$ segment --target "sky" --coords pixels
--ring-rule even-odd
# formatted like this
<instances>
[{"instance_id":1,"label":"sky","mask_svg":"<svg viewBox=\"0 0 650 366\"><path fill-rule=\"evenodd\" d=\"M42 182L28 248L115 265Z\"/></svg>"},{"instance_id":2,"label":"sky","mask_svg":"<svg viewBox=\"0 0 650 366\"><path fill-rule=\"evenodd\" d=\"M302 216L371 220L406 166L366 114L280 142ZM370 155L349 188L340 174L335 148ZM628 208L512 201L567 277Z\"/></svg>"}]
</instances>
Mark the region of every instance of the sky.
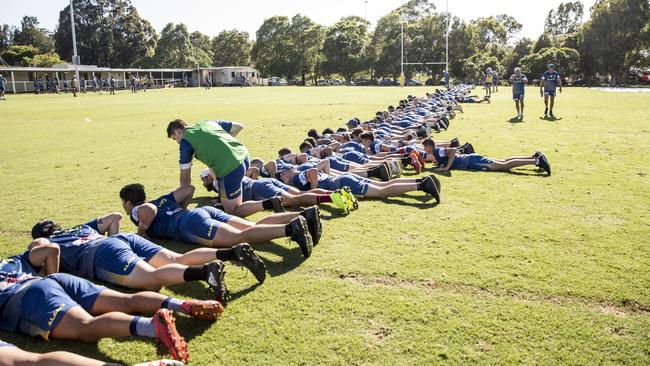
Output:
<instances>
[{"instance_id":1,"label":"sky","mask_svg":"<svg viewBox=\"0 0 650 366\"><path fill-rule=\"evenodd\" d=\"M344 16L357 15L367 18L374 25L378 19L402 4L401 0L260 0L234 1L208 0L131 0L142 17L150 21L159 33L168 22L185 23L190 31L199 31L210 36L214 36L224 29L237 29L247 31L253 39L256 31L266 18L275 15L285 15L290 17L298 13L308 16L317 23L327 26L331 25ZM544 20L549 11L564 1L560 0L494 0L490 1L476 0L449 0L449 9L452 14L467 21L477 18L506 13L516 18L523 26L519 37L537 38L542 32ZM0 0L0 22L18 26L23 15L37 16L43 27L53 30L58 21L59 12L68 4L70 0ZM583 0L586 17L596 0ZM445 0L431 0L439 10L445 11Z\"/></svg>"}]
</instances>

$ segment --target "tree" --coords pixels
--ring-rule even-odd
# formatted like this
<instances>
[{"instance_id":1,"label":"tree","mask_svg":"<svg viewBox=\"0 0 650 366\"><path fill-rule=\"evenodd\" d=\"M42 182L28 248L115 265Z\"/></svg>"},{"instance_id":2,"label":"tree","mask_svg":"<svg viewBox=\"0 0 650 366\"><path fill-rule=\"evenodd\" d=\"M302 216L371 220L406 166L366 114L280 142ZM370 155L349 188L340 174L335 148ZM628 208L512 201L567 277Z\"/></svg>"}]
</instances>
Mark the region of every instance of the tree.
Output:
<instances>
[{"instance_id":1,"label":"tree","mask_svg":"<svg viewBox=\"0 0 650 366\"><path fill-rule=\"evenodd\" d=\"M256 67L260 73L270 76L286 76L291 78L295 71L291 67L290 62L291 50L293 46L289 32L290 24L289 18L285 16L275 16L265 20L256 33L256 41L251 50L251 57Z\"/></svg>"},{"instance_id":2,"label":"tree","mask_svg":"<svg viewBox=\"0 0 650 366\"><path fill-rule=\"evenodd\" d=\"M152 56L156 41L156 33L150 23L140 17L136 9L131 5L130 0L74 0L77 47L83 63L103 66L122 67L129 67L141 63ZM57 29L54 35L57 52L65 59L71 59L72 53L72 40L70 22L70 9L67 5L59 14L59 20Z\"/></svg>"},{"instance_id":3,"label":"tree","mask_svg":"<svg viewBox=\"0 0 650 366\"><path fill-rule=\"evenodd\" d=\"M48 53L44 54L38 54L31 58L26 57L23 61L29 66L42 67L52 67L52 66L65 63L59 56L57 53Z\"/></svg>"},{"instance_id":4,"label":"tree","mask_svg":"<svg viewBox=\"0 0 650 366\"><path fill-rule=\"evenodd\" d=\"M550 48L545 48L536 53L533 53L521 59L522 70L529 74L531 80L540 76L547 70L548 64L553 63L556 69L560 71L563 76L568 77L576 77L579 69L580 56L576 50L568 48L562 48L548 47Z\"/></svg>"},{"instance_id":5,"label":"tree","mask_svg":"<svg viewBox=\"0 0 650 366\"><path fill-rule=\"evenodd\" d=\"M324 27L313 22L309 17L298 14L291 19L289 27L289 35L293 46L291 50L294 52L290 55L291 69L301 76L302 85L305 85L306 75L314 72L316 65L319 60L319 55L322 45L324 37Z\"/></svg>"},{"instance_id":6,"label":"tree","mask_svg":"<svg viewBox=\"0 0 650 366\"><path fill-rule=\"evenodd\" d=\"M35 47L30 45L12 45L0 55L4 59L7 64L17 66L29 66L29 60L35 56L39 54L40 51Z\"/></svg>"},{"instance_id":7,"label":"tree","mask_svg":"<svg viewBox=\"0 0 650 366\"><path fill-rule=\"evenodd\" d=\"M327 29L323 46L323 53L326 59L324 66L328 72L342 74L348 83L352 80L355 74L363 69L364 65L365 50L368 43L368 32L369 22L361 17L355 16L352 16L343 18Z\"/></svg>"},{"instance_id":8,"label":"tree","mask_svg":"<svg viewBox=\"0 0 650 366\"><path fill-rule=\"evenodd\" d=\"M594 64L583 64L586 73L591 74L593 71L611 76L611 83L616 84L618 80L625 79L625 74L636 61L635 56L642 54L638 51L647 47L650 31L648 24L650 17L650 3L646 0L600 0L592 7L591 18L584 24L580 46L581 54Z\"/></svg>"},{"instance_id":9,"label":"tree","mask_svg":"<svg viewBox=\"0 0 650 366\"><path fill-rule=\"evenodd\" d=\"M577 32L580 26L583 15L583 4L579 1L563 3L561 3L557 9L551 9L546 17L544 29L544 33L555 36L568 34Z\"/></svg>"},{"instance_id":10,"label":"tree","mask_svg":"<svg viewBox=\"0 0 650 366\"><path fill-rule=\"evenodd\" d=\"M213 54L211 47L211 42L210 37L198 31L194 31L189 36L190 44L192 45L194 56L195 58L201 66L212 66Z\"/></svg>"},{"instance_id":11,"label":"tree","mask_svg":"<svg viewBox=\"0 0 650 366\"><path fill-rule=\"evenodd\" d=\"M505 68L504 72L507 74L513 72L515 67L520 66L520 62L522 58L530 54L533 48L533 41L528 38L522 38L509 53L507 57L504 60L504 64Z\"/></svg>"},{"instance_id":12,"label":"tree","mask_svg":"<svg viewBox=\"0 0 650 366\"><path fill-rule=\"evenodd\" d=\"M553 46L551 38L548 33L542 33L538 38L533 46L533 47L532 53L536 53L540 51L545 48L547 48Z\"/></svg>"},{"instance_id":13,"label":"tree","mask_svg":"<svg viewBox=\"0 0 650 366\"><path fill-rule=\"evenodd\" d=\"M37 17L29 16L24 16L21 21L21 28L15 30L13 37L13 43L19 45L26 45L33 46L43 53L52 52L54 49L54 42L51 34L47 29L38 27L39 23Z\"/></svg>"},{"instance_id":14,"label":"tree","mask_svg":"<svg viewBox=\"0 0 650 366\"><path fill-rule=\"evenodd\" d=\"M15 27L11 26L7 24L0 24L0 52L7 50L13 43L13 39L15 31L16 31Z\"/></svg>"},{"instance_id":15,"label":"tree","mask_svg":"<svg viewBox=\"0 0 650 366\"><path fill-rule=\"evenodd\" d=\"M213 66L245 66L250 65L251 43L248 32L234 30L224 30L211 40L211 48L213 55Z\"/></svg>"},{"instance_id":16,"label":"tree","mask_svg":"<svg viewBox=\"0 0 650 366\"><path fill-rule=\"evenodd\" d=\"M160 37L157 43L153 60L156 67L179 68L193 68L197 66L197 55L193 46L190 40L190 36L186 26L182 23L175 25L172 23L168 23L161 32Z\"/></svg>"}]
</instances>

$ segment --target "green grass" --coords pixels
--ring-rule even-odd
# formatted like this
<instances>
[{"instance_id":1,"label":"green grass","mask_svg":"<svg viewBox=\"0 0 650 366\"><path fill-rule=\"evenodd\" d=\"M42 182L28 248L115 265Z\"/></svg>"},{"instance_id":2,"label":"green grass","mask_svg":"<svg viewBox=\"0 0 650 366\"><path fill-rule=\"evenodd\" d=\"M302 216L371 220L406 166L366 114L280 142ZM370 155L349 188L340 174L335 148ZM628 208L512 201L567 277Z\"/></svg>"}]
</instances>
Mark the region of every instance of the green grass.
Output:
<instances>
[{"instance_id":1,"label":"green grass","mask_svg":"<svg viewBox=\"0 0 650 366\"><path fill-rule=\"evenodd\" d=\"M498 158L544 150L553 166L553 177L546 177L531 169L519 169L510 174L453 171L449 176L441 176L443 202L435 207L419 192L383 201L362 201L360 210L341 218L325 211L324 236L310 259L303 261L296 245L279 240L256 247L266 260L271 277L261 286L254 286L254 277L229 266L228 284L238 295L219 322L211 324L180 317L179 328L189 341L192 364L519 364L650 364L650 185L647 158L650 154L649 96L644 93L612 93L567 87L557 100L556 123L539 119L544 106L535 89L529 89L524 123L507 122L515 113L509 89L503 86L491 104L469 105L438 138L471 141L479 153ZM178 180L178 146L164 135L167 121L179 117L189 121L208 118L232 119L247 125L239 137L254 155L270 159L281 146L297 147L308 128L340 127L352 116L366 117L410 93L424 95L425 88L332 87L326 88L277 88L158 90L137 94L60 96L10 95L0 105L0 182L4 212L0 217L0 256L21 252L29 241L29 231L36 220L53 216L65 226L76 224L100 214L121 209L117 192L125 183L142 182L152 198L176 188ZM133 339L104 340L95 345L58 341L48 342L0 332L0 338L35 352L66 350L106 360L132 363L156 357L153 342ZM207 296L202 285L192 284L163 290L178 297ZM193 246L170 242L170 248L185 252ZM123 228L135 231L127 219ZM197 198L208 196L197 189ZM194 181L200 164L195 164Z\"/></svg>"}]
</instances>

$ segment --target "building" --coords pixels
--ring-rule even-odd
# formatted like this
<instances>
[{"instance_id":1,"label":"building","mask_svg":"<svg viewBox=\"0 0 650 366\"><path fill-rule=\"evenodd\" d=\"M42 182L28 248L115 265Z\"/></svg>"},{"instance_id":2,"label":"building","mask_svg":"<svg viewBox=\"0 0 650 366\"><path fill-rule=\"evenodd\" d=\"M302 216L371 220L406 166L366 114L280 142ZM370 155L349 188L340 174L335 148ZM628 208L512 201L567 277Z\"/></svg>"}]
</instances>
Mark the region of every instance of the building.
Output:
<instances>
[{"instance_id":1,"label":"building","mask_svg":"<svg viewBox=\"0 0 650 366\"><path fill-rule=\"evenodd\" d=\"M166 69L112 68L99 67L92 65L79 65L80 78L91 81L95 76L101 80L109 80L112 76L117 82L118 88L128 89L131 76L138 78L146 77L150 82L152 87L196 87L204 85L208 74L212 75L213 85L217 86L240 85L243 79L246 86L262 85L257 70L250 67L215 67L195 69ZM23 92L34 92L36 88L35 82L39 79L53 81L58 79L59 90L70 88L72 78L75 74L74 65L63 64L54 66L50 68L42 67L20 67L16 66L0 67L0 73L7 79L6 92L18 93ZM92 90L92 82L87 87Z\"/></svg>"}]
</instances>

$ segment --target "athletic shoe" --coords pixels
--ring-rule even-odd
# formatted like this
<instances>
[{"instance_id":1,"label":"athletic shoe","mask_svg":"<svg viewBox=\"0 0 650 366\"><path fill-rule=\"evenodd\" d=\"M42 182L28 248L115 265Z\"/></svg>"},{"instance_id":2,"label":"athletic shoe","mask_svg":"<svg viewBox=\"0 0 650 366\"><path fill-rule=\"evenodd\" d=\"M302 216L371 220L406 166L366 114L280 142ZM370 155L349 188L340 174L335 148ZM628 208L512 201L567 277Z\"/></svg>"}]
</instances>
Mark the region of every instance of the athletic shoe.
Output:
<instances>
[{"instance_id":1,"label":"athletic shoe","mask_svg":"<svg viewBox=\"0 0 650 366\"><path fill-rule=\"evenodd\" d=\"M189 353L187 349L187 345L183 337L177 332L175 325L175 319L170 309L160 309L153 315L152 319L154 323L157 349L157 354L160 356L167 354L172 358L183 362L187 362L189 357Z\"/></svg>"},{"instance_id":2,"label":"athletic shoe","mask_svg":"<svg viewBox=\"0 0 650 366\"><path fill-rule=\"evenodd\" d=\"M439 180L435 175L432 174L427 177L431 179L432 179L434 183L436 186L438 192L441 192L441 184Z\"/></svg>"},{"instance_id":3,"label":"athletic shoe","mask_svg":"<svg viewBox=\"0 0 650 366\"><path fill-rule=\"evenodd\" d=\"M411 153L409 156L411 165L415 168L417 174L421 173L421 170L422 168L417 157L414 153Z\"/></svg>"},{"instance_id":4,"label":"athletic shoe","mask_svg":"<svg viewBox=\"0 0 650 366\"><path fill-rule=\"evenodd\" d=\"M458 147L460 146L458 138L453 138L450 142L450 147Z\"/></svg>"},{"instance_id":5,"label":"athletic shoe","mask_svg":"<svg viewBox=\"0 0 650 366\"><path fill-rule=\"evenodd\" d=\"M541 168L550 176L551 176L551 169L550 164L548 161L548 160L544 154L541 154L537 159L537 166Z\"/></svg>"},{"instance_id":6,"label":"athletic shoe","mask_svg":"<svg viewBox=\"0 0 650 366\"><path fill-rule=\"evenodd\" d=\"M544 154L540 151L536 151L533 156L534 157L536 158Z\"/></svg>"},{"instance_id":7,"label":"athletic shoe","mask_svg":"<svg viewBox=\"0 0 650 366\"><path fill-rule=\"evenodd\" d=\"M552 110L549 114L549 117L553 119L555 119L555 117L553 113L552 114Z\"/></svg>"},{"instance_id":8,"label":"athletic shoe","mask_svg":"<svg viewBox=\"0 0 650 366\"><path fill-rule=\"evenodd\" d=\"M398 160L389 160L391 175L393 178L397 178L401 177L402 166L400 161Z\"/></svg>"},{"instance_id":9,"label":"athletic shoe","mask_svg":"<svg viewBox=\"0 0 650 366\"><path fill-rule=\"evenodd\" d=\"M351 208L353 210L357 210L359 207L357 198L352 194L350 187L346 186L345 186L341 188L341 193L348 204Z\"/></svg>"},{"instance_id":10,"label":"athletic shoe","mask_svg":"<svg viewBox=\"0 0 650 366\"><path fill-rule=\"evenodd\" d=\"M242 243L232 247L232 249L236 257L236 263L246 268L253 274L260 284L264 282L266 277L266 268L264 263L259 256L255 254L250 244L246 243Z\"/></svg>"},{"instance_id":11,"label":"athletic shoe","mask_svg":"<svg viewBox=\"0 0 650 366\"><path fill-rule=\"evenodd\" d=\"M291 239L297 242L301 249L304 257L307 258L310 256L313 248L312 238L308 230L307 223L304 217L300 216L294 218L290 223L292 231Z\"/></svg>"},{"instance_id":12,"label":"athletic shoe","mask_svg":"<svg viewBox=\"0 0 650 366\"><path fill-rule=\"evenodd\" d=\"M195 318L203 320L214 321L218 320L224 309L221 303L217 301L211 300L199 301L201 300L187 300L182 303L183 312Z\"/></svg>"},{"instance_id":13,"label":"athletic shoe","mask_svg":"<svg viewBox=\"0 0 650 366\"><path fill-rule=\"evenodd\" d=\"M344 199L340 190L336 190L330 194L330 198L331 198L333 204L338 208L342 210L346 214L348 214L351 208Z\"/></svg>"},{"instance_id":14,"label":"athletic shoe","mask_svg":"<svg viewBox=\"0 0 650 366\"><path fill-rule=\"evenodd\" d=\"M464 150L464 154L471 154L475 153L475 151L472 144L471 143L467 143Z\"/></svg>"},{"instance_id":15,"label":"athletic shoe","mask_svg":"<svg viewBox=\"0 0 650 366\"><path fill-rule=\"evenodd\" d=\"M385 182L390 180L390 176L391 176L389 168L387 164L385 163L380 165L377 168L379 172L380 178L380 180Z\"/></svg>"},{"instance_id":16,"label":"athletic shoe","mask_svg":"<svg viewBox=\"0 0 650 366\"><path fill-rule=\"evenodd\" d=\"M207 264L207 272L205 280L208 284L215 292L215 299L225 306L227 302L229 296L229 292L225 283L224 278L226 272L224 263L219 260L215 260Z\"/></svg>"},{"instance_id":17,"label":"athletic shoe","mask_svg":"<svg viewBox=\"0 0 650 366\"><path fill-rule=\"evenodd\" d=\"M285 206L284 206L282 197L272 197L270 199L273 205L273 209L274 213L282 213L286 212Z\"/></svg>"},{"instance_id":18,"label":"athletic shoe","mask_svg":"<svg viewBox=\"0 0 650 366\"><path fill-rule=\"evenodd\" d=\"M439 125L438 124L438 123L434 124L433 123L432 127L435 131L439 133L440 131L441 130Z\"/></svg>"},{"instance_id":19,"label":"athletic shoe","mask_svg":"<svg viewBox=\"0 0 650 366\"><path fill-rule=\"evenodd\" d=\"M319 243L322 233L322 226L320 216L320 208L315 205L304 209L301 214L306 220L307 226L313 242L314 247Z\"/></svg>"},{"instance_id":20,"label":"athletic shoe","mask_svg":"<svg viewBox=\"0 0 650 366\"><path fill-rule=\"evenodd\" d=\"M429 176L425 178L421 182L420 186L423 191L429 194L434 197L437 203L440 203L440 195L434 180Z\"/></svg>"}]
</instances>

